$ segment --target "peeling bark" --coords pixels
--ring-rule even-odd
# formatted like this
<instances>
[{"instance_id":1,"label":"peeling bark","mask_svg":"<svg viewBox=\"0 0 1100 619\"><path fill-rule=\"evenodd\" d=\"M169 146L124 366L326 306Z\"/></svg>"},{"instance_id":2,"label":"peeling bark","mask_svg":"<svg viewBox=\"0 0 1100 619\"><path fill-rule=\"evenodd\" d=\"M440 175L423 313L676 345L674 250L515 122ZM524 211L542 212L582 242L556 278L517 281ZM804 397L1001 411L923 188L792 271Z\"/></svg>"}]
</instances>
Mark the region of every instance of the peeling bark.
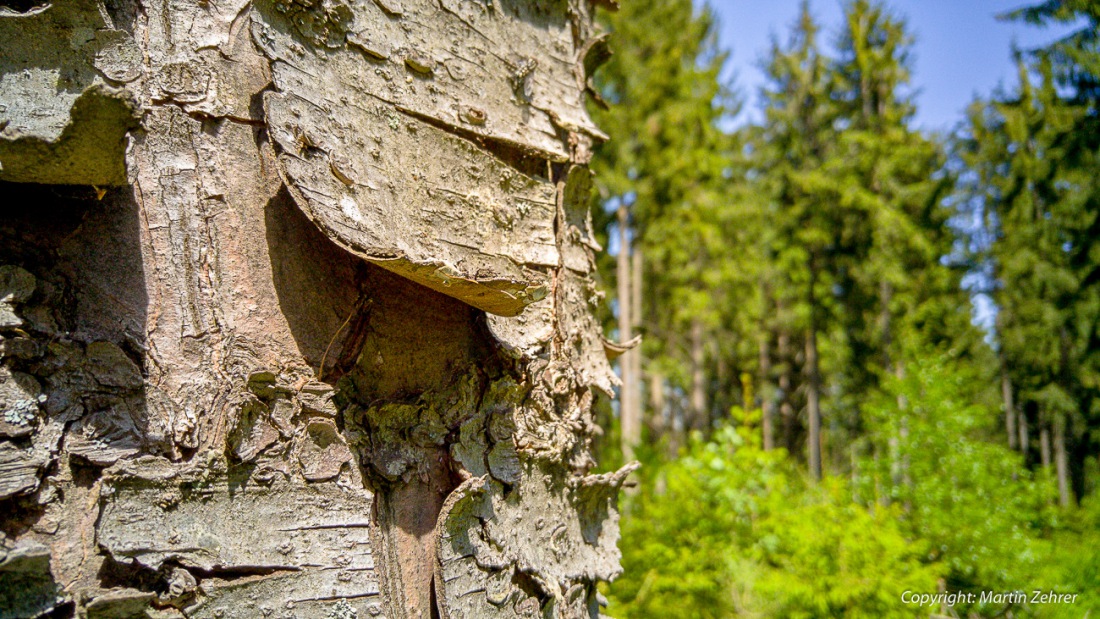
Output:
<instances>
[{"instance_id":1,"label":"peeling bark","mask_svg":"<svg viewBox=\"0 0 1100 619\"><path fill-rule=\"evenodd\" d=\"M444 505L441 520L447 533L439 537L439 563L437 577L442 593L442 618L595 616L598 612L593 581L613 579L621 571L617 546L618 524L613 507L616 493L631 470L632 465L614 474L582 477L563 484L550 472L527 466L516 479L520 486L508 491L501 482L485 477L470 478L455 490Z\"/></svg>"},{"instance_id":2,"label":"peeling bark","mask_svg":"<svg viewBox=\"0 0 1100 619\"><path fill-rule=\"evenodd\" d=\"M629 471L592 476L593 391L611 392L617 384L594 311L601 294L593 282L596 244L588 215L590 144L604 138L583 109L589 73L606 53L606 37L592 30L592 7L586 0L230 0L200 3L73 0L0 15L0 186L9 196L0 225L0 616L134 617L597 617L596 582L618 575L616 495Z\"/></svg>"}]
</instances>

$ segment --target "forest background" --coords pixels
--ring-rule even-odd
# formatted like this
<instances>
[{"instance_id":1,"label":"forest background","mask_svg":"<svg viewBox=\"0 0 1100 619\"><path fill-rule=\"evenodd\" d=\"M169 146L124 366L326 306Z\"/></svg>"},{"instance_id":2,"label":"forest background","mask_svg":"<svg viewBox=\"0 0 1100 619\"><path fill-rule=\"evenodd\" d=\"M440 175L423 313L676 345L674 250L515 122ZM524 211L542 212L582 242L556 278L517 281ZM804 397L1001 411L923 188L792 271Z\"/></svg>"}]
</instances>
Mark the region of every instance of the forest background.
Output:
<instances>
[{"instance_id":1,"label":"forest background","mask_svg":"<svg viewBox=\"0 0 1100 619\"><path fill-rule=\"evenodd\" d=\"M951 134L931 134L914 129L915 97L911 82L913 38L904 18L887 4L869 0L846 1L839 30L824 31L808 5L766 53L762 120L730 129L745 96L730 85L713 13L686 0L630 0L607 20L612 57L591 83L598 122L611 138L594 157L597 185L594 222L610 252L604 258L606 335L628 349L617 359L623 384L618 401L602 403L601 467L610 470L631 457L644 461L638 485L623 502L623 576L607 589L612 617L929 617L1080 617L1100 612L1100 222L1100 1L1051 0L1002 15L1032 25L1061 24L1070 33L1037 49L1006 49L1019 67L1016 83L976 98ZM1036 589L1078 594L1072 605L1003 601L922 607L901 602L902 593L1031 591ZM985 329L972 323L973 295L991 298L994 318Z\"/></svg>"}]
</instances>

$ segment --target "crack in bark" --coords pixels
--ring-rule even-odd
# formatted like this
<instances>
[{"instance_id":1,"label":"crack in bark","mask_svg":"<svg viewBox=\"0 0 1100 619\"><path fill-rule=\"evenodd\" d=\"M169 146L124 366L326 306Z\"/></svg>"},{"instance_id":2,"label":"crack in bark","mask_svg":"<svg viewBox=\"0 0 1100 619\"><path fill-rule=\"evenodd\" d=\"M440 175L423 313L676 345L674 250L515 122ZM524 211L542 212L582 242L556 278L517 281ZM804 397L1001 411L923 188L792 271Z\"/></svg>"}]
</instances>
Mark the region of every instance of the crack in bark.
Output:
<instances>
[{"instance_id":1,"label":"crack in bark","mask_svg":"<svg viewBox=\"0 0 1100 619\"><path fill-rule=\"evenodd\" d=\"M249 118L229 114L221 115L216 115L200 110L192 109L191 103L182 103L170 98L163 98L159 99L152 99L147 108L172 106L178 108L188 116L201 122L212 122L227 121L243 125L257 127L267 127L266 121L262 119Z\"/></svg>"}]
</instances>

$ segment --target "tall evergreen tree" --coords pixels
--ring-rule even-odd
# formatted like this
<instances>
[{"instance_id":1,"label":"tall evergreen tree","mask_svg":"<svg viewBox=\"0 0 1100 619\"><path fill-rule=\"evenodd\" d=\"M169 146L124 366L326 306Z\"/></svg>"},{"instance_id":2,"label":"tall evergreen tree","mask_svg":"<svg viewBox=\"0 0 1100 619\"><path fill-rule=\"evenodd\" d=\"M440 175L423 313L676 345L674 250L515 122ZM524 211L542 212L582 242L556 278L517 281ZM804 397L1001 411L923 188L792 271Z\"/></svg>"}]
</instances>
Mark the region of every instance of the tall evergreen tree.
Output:
<instances>
[{"instance_id":1,"label":"tall evergreen tree","mask_svg":"<svg viewBox=\"0 0 1100 619\"><path fill-rule=\"evenodd\" d=\"M766 119L755 148L763 187L773 201L770 214L776 230L771 255L783 277L780 289L776 291L777 302L786 308L780 330L801 334L804 350L802 367L807 423L807 457L812 477L820 479L823 473L821 450L821 371L819 337L833 321L834 314L830 291L833 283L828 265L835 247L839 223L835 206L821 191L832 183L824 166L834 145L833 110L829 102L827 60L821 52L818 41L819 27L810 12L808 3L803 2L799 18L785 46L774 40L766 69L768 84L763 91Z\"/></svg>"},{"instance_id":2,"label":"tall evergreen tree","mask_svg":"<svg viewBox=\"0 0 1100 619\"><path fill-rule=\"evenodd\" d=\"M1034 55L1045 57L1051 64L1052 75L1058 84L1072 90L1073 97L1078 100L1090 100L1094 103L1100 100L1100 18L1100 3L1095 0L1046 0L1038 4L1025 7L1006 13L1003 18L1023 21L1040 26L1074 24L1075 28L1067 35L1047 45L1034 50Z\"/></svg>"},{"instance_id":3,"label":"tall evergreen tree","mask_svg":"<svg viewBox=\"0 0 1100 619\"><path fill-rule=\"evenodd\" d=\"M829 412L829 429L845 444L858 439L862 432L860 410L883 374L902 373L906 347L928 344L971 351L980 345L980 336L969 323L968 302L960 287L961 272L943 263L955 243L943 201L951 187L941 144L908 127L914 112L909 84L911 38L903 21L877 2L857 0L847 4L835 58L827 58L817 46L818 29L805 4L788 46L774 45L767 68L771 82L765 91L767 121L755 140L754 156L765 193L773 200L771 259L783 282L769 281L767 288L777 307L790 308L776 314L777 333L795 331L801 335L803 382L809 431L808 458L813 475L820 475L820 421L823 396Z\"/></svg>"},{"instance_id":4,"label":"tall evergreen tree","mask_svg":"<svg viewBox=\"0 0 1100 619\"><path fill-rule=\"evenodd\" d=\"M625 225L628 245L618 242L620 253L645 255L640 277L623 268L615 278L620 281L628 276L645 286L635 322L646 335L643 352L653 393L663 394L665 381L674 386L673 393L688 394L681 406L671 407L687 414L679 423L702 430L710 425L713 369L719 353L713 333L724 323L723 312L729 307L730 277L741 273L728 232L737 224L729 215L732 199L728 191L735 139L719 130L719 119L735 111L737 103L720 77L725 55L717 48L714 16L706 9L697 12L690 0L649 0L627 3L608 20L614 55L598 75L596 89L612 109L595 113L598 124L613 138L598 149L594 165L603 215L595 220L605 236ZM621 225L610 216L609 205L626 211ZM618 297L613 303L620 313L631 304ZM650 425L674 424L674 419L656 420ZM652 410L654 416L663 417L666 411Z\"/></svg>"},{"instance_id":5,"label":"tall evergreen tree","mask_svg":"<svg viewBox=\"0 0 1100 619\"><path fill-rule=\"evenodd\" d=\"M980 339L969 321L968 301L960 286L961 270L951 268L941 260L951 253L956 236L947 224L951 212L943 203L952 185L941 143L909 127L915 110L910 86L912 38L904 22L879 2L856 0L845 6L845 19L832 72L832 96L836 106L838 153L829 161L839 202L846 207L835 265L844 320L845 349L849 362L837 370L843 377L851 432L856 437L861 430L861 405L884 374L903 375L907 348L929 345L973 351Z\"/></svg>"},{"instance_id":6,"label":"tall evergreen tree","mask_svg":"<svg viewBox=\"0 0 1100 619\"><path fill-rule=\"evenodd\" d=\"M1074 125L1081 108L1066 104L1058 94L1052 65L1045 59L1033 67L1020 58L1018 91L971 110L971 147L966 161L980 175L995 237L989 251L997 281L994 297L998 307L997 336L1015 404L1022 407L1020 427L1037 429L1039 456L1042 465L1056 467L1062 504L1068 503L1067 430L1081 434L1093 396L1083 379L1090 354L1089 335L1095 326L1095 306L1083 282L1083 272L1074 265L1075 244L1096 214L1082 185L1091 184L1091 179L1066 156L1068 143L1063 138ZM1030 438L1019 442L1024 453L1031 452Z\"/></svg>"}]
</instances>

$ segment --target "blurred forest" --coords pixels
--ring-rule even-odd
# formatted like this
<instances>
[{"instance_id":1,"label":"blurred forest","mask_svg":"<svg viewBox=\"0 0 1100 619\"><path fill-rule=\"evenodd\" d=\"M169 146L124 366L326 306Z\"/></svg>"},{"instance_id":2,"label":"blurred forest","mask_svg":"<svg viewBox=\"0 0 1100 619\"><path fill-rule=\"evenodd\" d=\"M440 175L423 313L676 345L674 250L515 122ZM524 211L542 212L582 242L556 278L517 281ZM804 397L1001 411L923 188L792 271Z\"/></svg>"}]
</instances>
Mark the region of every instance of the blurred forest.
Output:
<instances>
[{"instance_id":1,"label":"blurred forest","mask_svg":"<svg viewBox=\"0 0 1100 619\"><path fill-rule=\"evenodd\" d=\"M767 53L764 121L731 129L742 95L725 82L713 15L688 0L629 0L606 19L613 55L591 84L598 123L612 138L593 157L598 187L593 220L604 244L605 324L609 339L626 344L640 334L642 343L617 359L623 382L620 400L602 403L601 465L608 470L633 457L644 462L638 487L623 500L623 576L607 589L608 614L619 619L663 617L1065 617L1100 616L1100 188L1100 1L1050 0L1001 16L1008 20L1081 25L1073 34L1038 50L1008 50L1018 65L1018 84L974 101L953 135L928 135L909 127L915 111L910 75L913 38L904 20L886 4L868 0L847 1L840 32L822 31L808 7ZM1075 604L975 603L920 608L900 602L902 592L1036 590L1079 593ZM974 295L992 299L996 320L988 331L972 323Z\"/></svg>"}]
</instances>

